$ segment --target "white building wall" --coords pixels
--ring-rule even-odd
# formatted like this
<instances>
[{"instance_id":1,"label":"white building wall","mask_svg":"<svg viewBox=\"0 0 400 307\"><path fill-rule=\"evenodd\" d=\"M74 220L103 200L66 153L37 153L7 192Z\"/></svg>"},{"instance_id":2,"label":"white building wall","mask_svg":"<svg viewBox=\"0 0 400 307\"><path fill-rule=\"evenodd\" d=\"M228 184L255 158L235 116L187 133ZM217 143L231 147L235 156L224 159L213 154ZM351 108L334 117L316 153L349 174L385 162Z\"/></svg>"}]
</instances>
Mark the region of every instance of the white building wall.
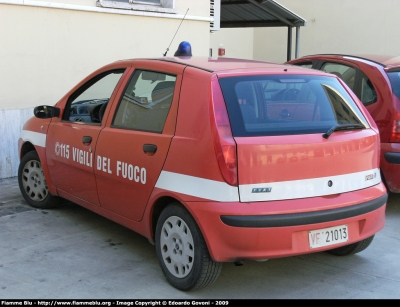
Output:
<instances>
[{"instance_id":1,"label":"white building wall","mask_svg":"<svg viewBox=\"0 0 400 307\"><path fill-rule=\"evenodd\" d=\"M230 29L221 29L210 34L210 47L212 50L212 55L217 56L221 44L225 51L225 57L236 58L249 59L253 59L254 32L254 28L234 28Z\"/></svg>"},{"instance_id":2,"label":"white building wall","mask_svg":"<svg viewBox=\"0 0 400 307\"><path fill-rule=\"evenodd\" d=\"M396 33L400 26L400 19L397 15L400 11L400 0L382 0L378 1L364 0L300 0L278 0L278 2L303 18L307 21L306 26L300 28L300 56L319 53L347 53L400 55L400 42L397 38ZM286 56L287 28L256 28L254 32L254 59L278 62L286 62ZM292 57L294 59L295 33L293 29L293 50Z\"/></svg>"},{"instance_id":3,"label":"white building wall","mask_svg":"<svg viewBox=\"0 0 400 307\"><path fill-rule=\"evenodd\" d=\"M101 66L120 59L143 57L161 57L171 42L185 13L187 15L173 41L168 55L172 55L181 41L191 41L193 54L206 57L209 52L209 0L175 0L176 13L139 12L135 11L99 8L94 0L57 0L49 1L35 0L0 0L0 85L0 178L16 176L19 162L17 150L17 143L23 123L33 114L33 107L39 105L53 105L69 90L89 74Z\"/></svg>"},{"instance_id":4,"label":"white building wall","mask_svg":"<svg viewBox=\"0 0 400 307\"><path fill-rule=\"evenodd\" d=\"M12 177L17 175L18 167L19 163L17 141L20 136L21 130L23 123L33 115L33 108L26 108L22 109L6 109L0 110L0 172L0 178L5 178Z\"/></svg>"}]
</instances>

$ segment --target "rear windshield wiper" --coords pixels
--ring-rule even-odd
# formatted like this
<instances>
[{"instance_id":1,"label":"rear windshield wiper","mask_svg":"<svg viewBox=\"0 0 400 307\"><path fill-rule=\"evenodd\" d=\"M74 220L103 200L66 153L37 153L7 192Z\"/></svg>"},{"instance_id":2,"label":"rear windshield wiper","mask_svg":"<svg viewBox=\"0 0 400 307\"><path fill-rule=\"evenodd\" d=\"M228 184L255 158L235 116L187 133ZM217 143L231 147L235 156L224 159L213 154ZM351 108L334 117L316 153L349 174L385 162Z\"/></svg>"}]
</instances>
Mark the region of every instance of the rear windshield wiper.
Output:
<instances>
[{"instance_id":1,"label":"rear windshield wiper","mask_svg":"<svg viewBox=\"0 0 400 307\"><path fill-rule=\"evenodd\" d=\"M341 125L336 125L331 128L325 133L322 136L326 139L335 131L349 130L364 129L366 127L360 124L343 124Z\"/></svg>"}]
</instances>

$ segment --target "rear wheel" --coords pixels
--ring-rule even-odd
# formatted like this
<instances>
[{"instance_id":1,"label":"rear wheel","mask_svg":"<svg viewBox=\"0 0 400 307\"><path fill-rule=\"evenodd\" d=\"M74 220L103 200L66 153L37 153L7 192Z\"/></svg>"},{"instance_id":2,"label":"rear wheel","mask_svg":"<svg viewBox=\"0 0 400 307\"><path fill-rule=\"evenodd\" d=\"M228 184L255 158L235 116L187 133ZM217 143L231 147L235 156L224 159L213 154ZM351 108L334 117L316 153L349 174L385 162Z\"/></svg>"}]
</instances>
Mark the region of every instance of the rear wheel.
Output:
<instances>
[{"instance_id":1,"label":"rear wheel","mask_svg":"<svg viewBox=\"0 0 400 307\"><path fill-rule=\"evenodd\" d=\"M52 196L49 192L39 157L36 151L30 151L22 158L19 166L18 173L18 180L20 189L22 194L25 199L31 206L42 209L46 209L54 207L60 203L60 197Z\"/></svg>"},{"instance_id":2,"label":"rear wheel","mask_svg":"<svg viewBox=\"0 0 400 307\"><path fill-rule=\"evenodd\" d=\"M197 225L189 212L178 203L173 203L164 209L159 218L156 227L156 235L155 239L157 256L162 270L169 283L178 289L186 291L204 287L213 283L219 277L222 267L222 263L213 261L210 256L203 237Z\"/></svg>"},{"instance_id":3,"label":"rear wheel","mask_svg":"<svg viewBox=\"0 0 400 307\"><path fill-rule=\"evenodd\" d=\"M344 246L334 249L327 251L330 253L339 256L345 256L355 254L360 252L366 249L371 243L373 241L374 235L370 237L358 242L348 245Z\"/></svg>"}]
</instances>

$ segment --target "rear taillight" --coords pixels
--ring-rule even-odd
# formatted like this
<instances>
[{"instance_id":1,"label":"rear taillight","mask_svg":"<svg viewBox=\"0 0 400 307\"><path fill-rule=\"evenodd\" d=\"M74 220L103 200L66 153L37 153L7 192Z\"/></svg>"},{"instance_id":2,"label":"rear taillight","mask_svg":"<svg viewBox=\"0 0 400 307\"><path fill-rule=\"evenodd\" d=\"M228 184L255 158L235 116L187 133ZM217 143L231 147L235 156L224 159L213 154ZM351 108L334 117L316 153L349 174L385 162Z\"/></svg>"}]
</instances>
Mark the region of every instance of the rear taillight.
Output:
<instances>
[{"instance_id":1,"label":"rear taillight","mask_svg":"<svg viewBox=\"0 0 400 307\"><path fill-rule=\"evenodd\" d=\"M392 130L390 138L390 142L393 143L400 143L400 113L397 113L393 121L392 126Z\"/></svg>"},{"instance_id":2,"label":"rear taillight","mask_svg":"<svg viewBox=\"0 0 400 307\"><path fill-rule=\"evenodd\" d=\"M225 181L229 184L235 186L237 185L237 163L236 144L233 138L228 115L226 107L219 84L217 80L213 80L212 85L212 100L210 104L210 108L211 124L213 135L214 146L219 167Z\"/></svg>"}]
</instances>

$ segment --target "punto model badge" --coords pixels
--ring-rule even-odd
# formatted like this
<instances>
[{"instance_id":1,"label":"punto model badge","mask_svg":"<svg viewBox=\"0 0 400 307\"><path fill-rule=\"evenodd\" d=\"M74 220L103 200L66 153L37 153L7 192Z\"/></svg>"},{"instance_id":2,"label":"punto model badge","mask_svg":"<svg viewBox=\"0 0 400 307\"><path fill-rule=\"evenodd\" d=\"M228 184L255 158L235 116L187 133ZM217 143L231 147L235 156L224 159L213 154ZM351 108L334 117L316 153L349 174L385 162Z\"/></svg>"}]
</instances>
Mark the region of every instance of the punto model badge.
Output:
<instances>
[{"instance_id":1,"label":"punto model badge","mask_svg":"<svg viewBox=\"0 0 400 307\"><path fill-rule=\"evenodd\" d=\"M268 188L254 188L252 189L252 193L268 193L272 191L272 188L270 187L266 187Z\"/></svg>"},{"instance_id":2,"label":"punto model badge","mask_svg":"<svg viewBox=\"0 0 400 307\"><path fill-rule=\"evenodd\" d=\"M376 179L376 173L372 173L374 174L369 174L365 176L365 181L374 179L375 177Z\"/></svg>"}]
</instances>

